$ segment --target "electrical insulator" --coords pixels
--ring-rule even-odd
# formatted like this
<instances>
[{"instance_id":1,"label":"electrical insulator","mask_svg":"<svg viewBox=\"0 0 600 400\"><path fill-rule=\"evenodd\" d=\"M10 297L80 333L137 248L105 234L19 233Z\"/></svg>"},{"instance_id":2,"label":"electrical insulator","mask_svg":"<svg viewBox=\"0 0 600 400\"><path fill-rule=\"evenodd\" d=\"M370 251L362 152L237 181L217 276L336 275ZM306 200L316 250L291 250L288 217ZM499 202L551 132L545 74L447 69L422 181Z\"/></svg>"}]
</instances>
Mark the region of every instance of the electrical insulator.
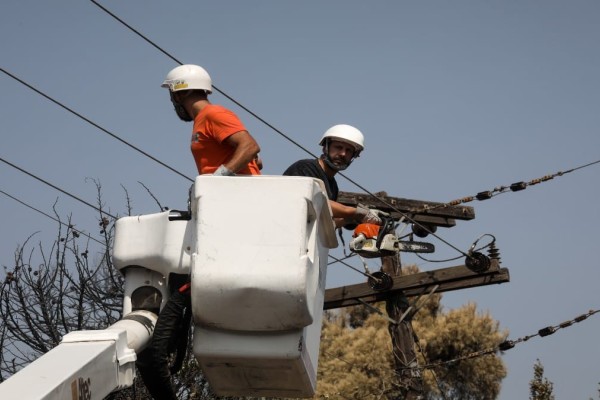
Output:
<instances>
[{"instance_id":1,"label":"electrical insulator","mask_svg":"<svg viewBox=\"0 0 600 400\"><path fill-rule=\"evenodd\" d=\"M514 183L510 185L510 189L514 192L526 189L527 185L526 183L521 181L521 182Z\"/></svg>"},{"instance_id":2,"label":"electrical insulator","mask_svg":"<svg viewBox=\"0 0 600 400\"><path fill-rule=\"evenodd\" d=\"M550 327L546 327L539 330L538 333L541 336L539 337L544 337L552 334L556 332L556 328L549 326Z\"/></svg>"},{"instance_id":3,"label":"electrical insulator","mask_svg":"<svg viewBox=\"0 0 600 400\"><path fill-rule=\"evenodd\" d=\"M580 322L586 319L589 315L583 315L576 317L574 320L574 322Z\"/></svg>"},{"instance_id":4,"label":"electrical insulator","mask_svg":"<svg viewBox=\"0 0 600 400\"><path fill-rule=\"evenodd\" d=\"M374 290L381 291L390 289L393 285L393 281L391 276L386 273L382 271L378 271L371 274L368 279L368 283L370 287Z\"/></svg>"},{"instance_id":5,"label":"electrical insulator","mask_svg":"<svg viewBox=\"0 0 600 400\"><path fill-rule=\"evenodd\" d=\"M474 272L481 273L487 271L490 267L491 263L489 258L485 255L481 253L477 252L473 252L468 255L465 260L465 266Z\"/></svg>"},{"instance_id":6,"label":"electrical insulator","mask_svg":"<svg viewBox=\"0 0 600 400\"><path fill-rule=\"evenodd\" d=\"M501 351L505 351L511 349L515 347L515 342L511 340L509 340L502 342L499 346L499 350Z\"/></svg>"},{"instance_id":7,"label":"electrical insulator","mask_svg":"<svg viewBox=\"0 0 600 400\"><path fill-rule=\"evenodd\" d=\"M413 223L411 226L412 231L414 235L418 237L423 238L427 237L430 233L435 233L438 227L434 225L420 224Z\"/></svg>"},{"instance_id":8,"label":"electrical insulator","mask_svg":"<svg viewBox=\"0 0 600 400\"><path fill-rule=\"evenodd\" d=\"M485 192L481 192L477 193L476 198L476 199L480 201L485 200L492 198L493 195L491 191L483 191Z\"/></svg>"},{"instance_id":9,"label":"electrical insulator","mask_svg":"<svg viewBox=\"0 0 600 400\"><path fill-rule=\"evenodd\" d=\"M495 242L491 242L488 248L488 257L493 260L497 260L498 264L500 264L500 260L501 258L499 249L495 246Z\"/></svg>"}]
</instances>

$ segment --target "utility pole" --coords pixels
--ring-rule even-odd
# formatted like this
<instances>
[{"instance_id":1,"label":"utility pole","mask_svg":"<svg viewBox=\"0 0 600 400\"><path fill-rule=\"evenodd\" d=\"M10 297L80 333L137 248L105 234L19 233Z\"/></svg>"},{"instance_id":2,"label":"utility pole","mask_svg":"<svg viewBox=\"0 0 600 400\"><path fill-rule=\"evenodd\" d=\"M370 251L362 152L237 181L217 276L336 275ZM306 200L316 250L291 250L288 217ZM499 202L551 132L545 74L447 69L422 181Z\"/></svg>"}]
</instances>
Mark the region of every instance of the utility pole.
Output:
<instances>
[{"instance_id":1,"label":"utility pole","mask_svg":"<svg viewBox=\"0 0 600 400\"><path fill-rule=\"evenodd\" d=\"M401 399L406 400L416 400L420 399L423 391L423 383L420 370L416 369L410 369L418 366L414 343L414 333L412 325L412 315L410 315L408 298L404 295L402 291L398 291L389 295L386 301L386 311L390 320L394 321L388 323L388 328L392 342L392 350L396 375L399 377L401 389ZM402 275L400 258L399 253L394 256L382 257L382 264L381 271L393 277Z\"/></svg>"},{"instance_id":2,"label":"utility pole","mask_svg":"<svg viewBox=\"0 0 600 400\"><path fill-rule=\"evenodd\" d=\"M474 271L462 265L408 275L402 275L400 258L399 254L383 257L381 271L390 278L391 284L383 288L364 283L329 289L325 293L324 310L385 301L389 322L388 328L392 343L394 366L403 395L397 400L416 400L422 398L423 384L420 370L413 368L418 366L415 348L415 336L412 325L412 317L416 311L410 306L409 297L509 282L510 278L508 269L500 267L499 252L494 247L494 254L490 251L489 267ZM358 193L339 192L338 202L351 206L361 205L387 212L395 219L405 218L407 223L412 222L426 228L422 238L436 231L438 227L450 228L456 225L455 220L470 220L475 218L473 207L462 206L448 206L441 203L390 197L384 192L375 193L375 197Z\"/></svg>"}]
</instances>

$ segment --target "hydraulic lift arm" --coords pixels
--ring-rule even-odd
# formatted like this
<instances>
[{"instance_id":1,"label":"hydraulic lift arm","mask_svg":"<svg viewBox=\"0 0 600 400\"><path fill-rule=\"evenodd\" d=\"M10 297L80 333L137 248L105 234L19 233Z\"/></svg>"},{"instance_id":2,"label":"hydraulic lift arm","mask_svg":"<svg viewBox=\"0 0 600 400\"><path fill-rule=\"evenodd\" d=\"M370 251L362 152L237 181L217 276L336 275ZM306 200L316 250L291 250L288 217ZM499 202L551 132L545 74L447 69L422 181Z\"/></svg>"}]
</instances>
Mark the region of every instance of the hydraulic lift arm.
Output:
<instances>
[{"instance_id":1,"label":"hydraulic lift arm","mask_svg":"<svg viewBox=\"0 0 600 400\"><path fill-rule=\"evenodd\" d=\"M93 331L78 331L67 334L59 345L5 381L0 387L0 399L63 400L101 400L113 391L131 386L135 375L136 354L144 348L150 339L157 319L156 314L148 311L134 311L105 330Z\"/></svg>"}]
</instances>

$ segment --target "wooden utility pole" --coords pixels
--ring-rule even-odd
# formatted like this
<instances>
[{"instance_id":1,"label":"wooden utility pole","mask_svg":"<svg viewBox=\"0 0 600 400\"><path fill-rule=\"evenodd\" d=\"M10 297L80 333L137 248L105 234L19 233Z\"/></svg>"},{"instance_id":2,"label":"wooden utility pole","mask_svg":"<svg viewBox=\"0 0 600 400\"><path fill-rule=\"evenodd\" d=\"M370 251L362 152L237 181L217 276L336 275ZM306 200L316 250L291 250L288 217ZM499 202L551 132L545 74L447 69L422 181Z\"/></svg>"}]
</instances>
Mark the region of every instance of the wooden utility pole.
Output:
<instances>
[{"instance_id":1,"label":"wooden utility pole","mask_svg":"<svg viewBox=\"0 0 600 400\"><path fill-rule=\"evenodd\" d=\"M410 217L412 221L430 226L443 227L454 227L456 219L463 220L470 220L475 219L474 208L466 206L447 206L442 203L424 201L392 197L387 196L386 192L381 192L375 193L375 197L359 193L345 192L340 192L337 201L342 204L356 207L359 204L378 209L387 212L396 219L406 216Z\"/></svg>"},{"instance_id":2,"label":"wooden utility pole","mask_svg":"<svg viewBox=\"0 0 600 400\"><path fill-rule=\"evenodd\" d=\"M394 256L382 257L381 271L390 277L392 282L390 287L384 289L374 288L367 283L346 286L326 290L324 309L330 309L385 301L387 314L390 320L388 327L392 342L394 365L401 389L402 396L399 400L416 400L422 397L423 385L420 370L413 368L418 366L414 343L415 337L412 325L412 316L415 311L410 309L408 297L494 284L509 282L509 273L507 268L500 268L499 258L491 258L489 269L476 273L463 265L408 275L402 275L400 257L398 253ZM340 192L338 202L355 207L359 204L387 212L396 220L404 217L404 222L424 226L431 234L439 227L449 228L455 225L455 220L470 220L475 218L474 208L462 206L448 206L438 203L390 197L384 192L376 193L375 197L358 193Z\"/></svg>"},{"instance_id":3,"label":"wooden utility pole","mask_svg":"<svg viewBox=\"0 0 600 400\"><path fill-rule=\"evenodd\" d=\"M436 293L489 285L505 283L510 281L508 268L500 268L499 263L493 260L490 267L486 272L476 273L462 265L408 275L392 276L393 283L390 289L378 291L374 289L367 283L363 283L328 289L325 293L324 310L358 305L364 303L374 303L384 301L393 293L400 291L407 297L419 296L427 293L437 285Z\"/></svg>"},{"instance_id":4,"label":"wooden utility pole","mask_svg":"<svg viewBox=\"0 0 600 400\"><path fill-rule=\"evenodd\" d=\"M400 382L401 399L408 400L417 400L421 397L423 390L423 383L420 370L416 369L410 369L418 366L414 343L414 333L412 325L412 316L408 314L409 310L409 304L408 299L400 290L389 295L386 301L386 311L390 319L396 322L388 322L388 328L392 342L392 348L395 370ZM393 277L402 275L400 258L399 253L395 256L382 257L382 264L381 271Z\"/></svg>"}]
</instances>

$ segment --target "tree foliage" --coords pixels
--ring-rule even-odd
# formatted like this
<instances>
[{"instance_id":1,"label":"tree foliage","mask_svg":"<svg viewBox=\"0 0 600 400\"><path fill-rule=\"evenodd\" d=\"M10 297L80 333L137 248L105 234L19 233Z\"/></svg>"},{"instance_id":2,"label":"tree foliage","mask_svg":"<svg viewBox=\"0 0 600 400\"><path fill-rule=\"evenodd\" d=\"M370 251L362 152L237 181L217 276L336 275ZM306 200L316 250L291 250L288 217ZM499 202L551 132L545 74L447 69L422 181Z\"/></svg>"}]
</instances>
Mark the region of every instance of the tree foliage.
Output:
<instances>
[{"instance_id":1,"label":"tree foliage","mask_svg":"<svg viewBox=\"0 0 600 400\"><path fill-rule=\"evenodd\" d=\"M440 304L441 294L431 296L411 321L418 339L419 365L433 367L423 370L424 399L495 399L499 394L501 381L506 375L506 369L501 359L493 354L449 363L457 357L485 349L494 348L507 337L507 333L499 331L498 322L494 321L488 313L478 313L475 304L468 304L458 309L444 313ZM399 399L400 388L397 371L393 369L392 347L387 328L388 320L380 314L365 311L364 307L359 306L336 313L329 313L323 325L318 383L318 398L363 399ZM414 267L405 272L412 273L417 272ZM384 305L380 303L379 308L384 311ZM367 316L360 322L360 315Z\"/></svg>"},{"instance_id":2,"label":"tree foliage","mask_svg":"<svg viewBox=\"0 0 600 400\"><path fill-rule=\"evenodd\" d=\"M547 379L544 375L544 368L539 358L534 365L534 376L530 383L530 400L554 400L555 398L553 394L553 383Z\"/></svg>"},{"instance_id":3,"label":"tree foliage","mask_svg":"<svg viewBox=\"0 0 600 400\"><path fill-rule=\"evenodd\" d=\"M121 317L123 277L112 267L107 247L97 253L90 253L90 239L78 232L69 217L66 222L59 222L56 240L47 248L40 243L34 248L27 250L35 235L30 236L26 242L15 251L13 263L10 267L5 265L5 277L0 289L0 317L3 321L3 328L0 333L3 345L0 357L0 382L59 344L65 334L72 331L102 329L117 321ZM108 244L112 240L111 231L104 231L104 238Z\"/></svg>"},{"instance_id":4,"label":"tree foliage","mask_svg":"<svg viewBox=\"0 0 600 400\"><path fill-rule=\"evenodd\" d=\"M0 325L0 383L59 344L63 336L72 331L105 329L122 318L124 279L122 274L113 267L110 255L114 236L114 220L104 212L100 184L95 180L98 196L98 232L101 238L80 232L71 217L63 218L55 211L57 234L55 240L49 244L33 243L36 234L31 235L14 253L14 260L7 264L3 261L4 276L0 276L0 318L4 321ZM182 368L173 381L181 400L213 400L217 398L204 378L192 353L190 345ZM147 400L151 398L138 374L132 387L110 394L107 400ZM130 197L125 189L126 199L125 215L132 215ZM157 202L161 212L163 207Z\"/></svg>"}]
</instances>

